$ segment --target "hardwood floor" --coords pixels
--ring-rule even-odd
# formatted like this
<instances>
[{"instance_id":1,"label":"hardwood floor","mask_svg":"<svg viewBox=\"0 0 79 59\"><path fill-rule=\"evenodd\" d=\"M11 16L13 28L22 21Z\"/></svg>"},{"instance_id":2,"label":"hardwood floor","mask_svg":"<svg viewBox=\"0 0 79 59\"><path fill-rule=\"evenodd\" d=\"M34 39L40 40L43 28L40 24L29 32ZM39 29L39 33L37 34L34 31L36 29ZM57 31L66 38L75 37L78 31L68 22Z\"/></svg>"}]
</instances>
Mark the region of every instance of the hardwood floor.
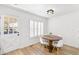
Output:
<instances>
[{"instance_id":1,"label":"hardwood floor","mask_svg":"<svg viewBox=\"0 0 79 59\"><path fill-rule=\"evenodd\" d=\"M63 48L58 51L58 52L54 50L54 51L51 52L53 53L49 53L48 49L46 48L43 47L45 46L41 46L40 43L36 43L38 44L35 44L31 46L20 49L18 49L14 51L10 52L4 55L79 55L79 49L75 48L65 45L64 46Z\"/></svg>"}]
</instances>

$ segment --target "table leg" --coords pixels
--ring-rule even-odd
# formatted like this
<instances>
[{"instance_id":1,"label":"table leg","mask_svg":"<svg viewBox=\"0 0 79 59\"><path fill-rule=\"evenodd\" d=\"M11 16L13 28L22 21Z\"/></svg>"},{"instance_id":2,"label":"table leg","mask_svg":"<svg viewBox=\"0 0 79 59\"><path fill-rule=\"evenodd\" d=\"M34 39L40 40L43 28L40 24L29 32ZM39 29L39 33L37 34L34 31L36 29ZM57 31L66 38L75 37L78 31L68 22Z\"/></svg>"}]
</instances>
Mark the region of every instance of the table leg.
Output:
<instances>
[{"instance_id":1,"label":"table leg","mask_svg":"<svg viewBox=\"0 0 79 59\"><path fill-rule=\"evenodd\" d=\"M52 45L52 40L49 40L49 52L52 53L53 46Z\"/></svg>"}]
</instances>

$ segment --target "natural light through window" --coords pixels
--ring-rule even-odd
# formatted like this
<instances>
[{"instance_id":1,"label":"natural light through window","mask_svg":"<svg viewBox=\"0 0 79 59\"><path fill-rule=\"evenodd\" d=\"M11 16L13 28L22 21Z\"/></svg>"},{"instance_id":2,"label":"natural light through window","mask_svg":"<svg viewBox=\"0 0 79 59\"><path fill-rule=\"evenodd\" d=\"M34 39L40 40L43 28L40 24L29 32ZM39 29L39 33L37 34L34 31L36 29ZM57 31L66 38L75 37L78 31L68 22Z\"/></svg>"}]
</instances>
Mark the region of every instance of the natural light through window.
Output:
<instances>
[{"instance_id":1,"label":"natural light through window","mask_svg":"<svg viewBox=\"0 0 79 59\"><path fill-rule=\"evenodd\" d=\"M30 37L34 37L38 36L43 35L43 32L44 28L43 30L44 25L43 22L30 20Z\"/></svg>"}]
</instances>

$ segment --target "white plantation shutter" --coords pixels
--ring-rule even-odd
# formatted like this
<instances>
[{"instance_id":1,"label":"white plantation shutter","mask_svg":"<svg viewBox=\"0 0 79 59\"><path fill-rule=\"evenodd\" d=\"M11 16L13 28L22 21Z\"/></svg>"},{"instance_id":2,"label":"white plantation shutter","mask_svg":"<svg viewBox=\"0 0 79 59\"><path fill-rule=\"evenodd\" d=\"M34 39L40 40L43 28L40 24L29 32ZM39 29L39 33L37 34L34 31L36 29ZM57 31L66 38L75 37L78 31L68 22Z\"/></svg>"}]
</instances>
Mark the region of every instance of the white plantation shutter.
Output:
<instances>
[{"instance_id":1,"label":"white plantation shutter","mask_svg":"<svg viewBox=\"0 0 79 59\"><path fill-rule=\"evenodd\" d=\"M44 28L43 22L30 20L30 37L33 37L43 35L43 29L44 31L43 26Z\"/></svg>"},{"instance_id":2,"label":"white plantation shutter","mask_svg":"<svg viewBox=\"0 0 79 59\"><path fill-rule=\"evenodd\" d=\"M30 37L33 37L34 36L33 29L34 28L33 25L33 21L30 21Z\"/></svg>"}]
</instances>

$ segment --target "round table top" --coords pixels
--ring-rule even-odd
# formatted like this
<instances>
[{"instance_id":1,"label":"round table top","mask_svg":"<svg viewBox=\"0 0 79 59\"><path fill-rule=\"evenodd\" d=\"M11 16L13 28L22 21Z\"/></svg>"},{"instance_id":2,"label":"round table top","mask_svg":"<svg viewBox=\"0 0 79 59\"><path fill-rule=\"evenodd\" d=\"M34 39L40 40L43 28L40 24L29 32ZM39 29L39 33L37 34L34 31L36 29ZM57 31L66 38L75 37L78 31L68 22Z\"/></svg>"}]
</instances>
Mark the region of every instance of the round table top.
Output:
<instances>
[{"instance_id":1,"label":"round table top","mask_svg":"<svg viewBox=\"0 0 79 59\"><path fill-rule=\"evenodd\" d=\"M55 35L45 35L41 38L49 40L58 41L62 39L62 37Z\"/></svg>"}]
</instances>

